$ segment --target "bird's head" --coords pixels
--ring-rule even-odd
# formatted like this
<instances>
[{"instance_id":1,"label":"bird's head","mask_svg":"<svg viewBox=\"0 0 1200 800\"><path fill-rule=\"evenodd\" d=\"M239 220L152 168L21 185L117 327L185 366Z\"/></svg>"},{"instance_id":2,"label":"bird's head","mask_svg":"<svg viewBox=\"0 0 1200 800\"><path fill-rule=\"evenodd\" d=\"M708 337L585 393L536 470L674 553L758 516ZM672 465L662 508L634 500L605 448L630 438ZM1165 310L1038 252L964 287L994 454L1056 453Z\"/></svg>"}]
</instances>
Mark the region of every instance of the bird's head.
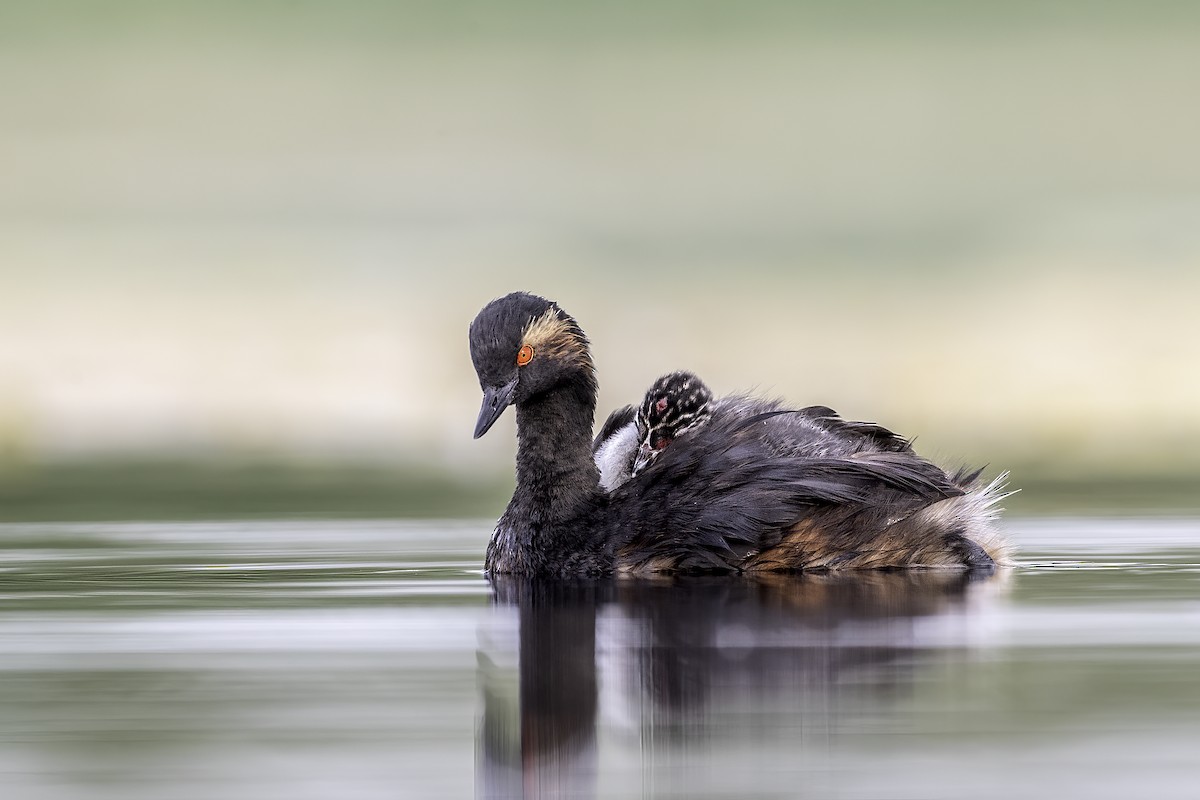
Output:
<instances>
[{"instance_id":1,"label":"bird's head","mask_svg":"<svg viewBox=\"0 0 1200 800\"><path fill-rule=\"evenodd\" d=\"M668 374L658 379L647 392L638 411L638 427L644 434L632 472L637 474L652 462L679 435L705 422L711 414L712 392L700 378L691 372L681 371Z\"/></svg>"},{"instance_id":2,"label":"bird's head","mask_svg":"<svg viewBox=\"0 0 1200 800\"><path fill-rule=\"evenodd\" d=\"M471 356L484 396L474 433L476 439L488 431L509 405L521 405L550 390L566 385L575 385L594 403L596 388L595 372L587 338L575 320L553 302L531 294L516 292L492 301L479 312L468 330Z\"/></svg>"}]
</instances>

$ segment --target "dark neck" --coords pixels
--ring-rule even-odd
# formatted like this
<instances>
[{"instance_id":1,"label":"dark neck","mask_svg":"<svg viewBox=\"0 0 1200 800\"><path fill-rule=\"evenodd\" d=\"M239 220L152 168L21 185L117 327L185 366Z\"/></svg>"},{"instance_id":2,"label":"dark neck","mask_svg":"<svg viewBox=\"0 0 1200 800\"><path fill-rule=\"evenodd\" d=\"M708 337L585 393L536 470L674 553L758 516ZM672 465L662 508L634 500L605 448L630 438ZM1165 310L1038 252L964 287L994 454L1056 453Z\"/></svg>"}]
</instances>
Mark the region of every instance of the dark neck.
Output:
<instances>
[{"instance_id":1,"label":"dark neck","mask_svg":"<svg viewBox=\"0 0 1200 800\"><path fill-rule=\"evenodd\" d=\"M575 575L603 573L609 570L609 555L590 515L602 501L598 472L591 455L591 431L595 401L594 388L576 385L564 385L517 406L517 485L507 509L498 524L488 548L486 566L489 571L504 573Z\"/></svg>"},{"instance_id":2,"label":"dark neck","mask_svg":"<svg viewBox=\"0 0 1200 800\"><path fill-rule=\"evenodd\" d=\"M549 517L562 519L574 517L581 502L586 502L597 494L599 475L592 456L591 445L595 398L585 387L568 384L552 390L516 407L518 449L516 458L517 484L514 502L520 500L544 507L543 511Z\"/></svg>"}]
</instances>

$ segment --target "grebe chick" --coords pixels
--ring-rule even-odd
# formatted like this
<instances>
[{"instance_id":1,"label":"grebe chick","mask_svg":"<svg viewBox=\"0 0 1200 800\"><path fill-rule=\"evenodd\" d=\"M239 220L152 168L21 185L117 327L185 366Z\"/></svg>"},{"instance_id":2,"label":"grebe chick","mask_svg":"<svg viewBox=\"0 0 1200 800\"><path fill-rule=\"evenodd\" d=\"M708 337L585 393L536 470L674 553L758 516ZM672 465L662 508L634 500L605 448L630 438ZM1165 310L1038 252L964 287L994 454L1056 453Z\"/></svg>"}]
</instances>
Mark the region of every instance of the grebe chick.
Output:
<instances>
[{"instance_id":1,"label":"grebe chick","mask_svg":"<svg viewBox=\"0 0 1200 800\"><path fill-rule=\"evenodd\" d=\"M612 412L593 441L592 448L593 458L599 473L599 485L607 493L611 493L632 477L643 433L639 422L637 409L630 404Z\"/></svg>"},{"instance_id":2,"label":"grebe chick","mask_svg":"<svg viewBox=\"0 0 1200 800\"><path fill-rule=\"evenodd\" d=\"M711 401L709 418L665 446L640 472L608 494L601 488L591 437L597 385L589 343L578 322L555 303L530 294L514 293L486 304L469 327L470 352L484 394L474 437L485 435L508 405L515 405L517 421L516 488L489 541L484 567L490 572L563 577L631 572L751 572L926 567L990 570L1005 560L1005 545L992 528L1001 484L975 485L974 476L952 475L914 453L903 439L820 412L793 411L771 402L741 396Z\"/></svg>"},{"instance_id":3,"label":"grebe chick","mask_svg":"<svg viewBox=\"0 0 1200 800\"><path fill-rule=\"evenodd\" d=\"M638 412L639 427L645 431L631 474L637 475L652 463L665 448L679 436L704 424L710 418L713 394L707 385L693 373L685 371L677 371L659 378L651 387L645 396Z\"/></svg>"},{"instance_id":4,"label":"grebe chick","mask_svg":"<svg viewBox=\"0 0 1200 800\"><path fill-rule=\"evenodd\" d=\"M709 417L712 392L700 378L691 372L677 371L661 377L647 391L639 407L627 406L612 412L593 442L593 456L600 473L600 485L608 494L649 465L670 442L683 433L704 423Z\"/></svg>"}]
</instances>

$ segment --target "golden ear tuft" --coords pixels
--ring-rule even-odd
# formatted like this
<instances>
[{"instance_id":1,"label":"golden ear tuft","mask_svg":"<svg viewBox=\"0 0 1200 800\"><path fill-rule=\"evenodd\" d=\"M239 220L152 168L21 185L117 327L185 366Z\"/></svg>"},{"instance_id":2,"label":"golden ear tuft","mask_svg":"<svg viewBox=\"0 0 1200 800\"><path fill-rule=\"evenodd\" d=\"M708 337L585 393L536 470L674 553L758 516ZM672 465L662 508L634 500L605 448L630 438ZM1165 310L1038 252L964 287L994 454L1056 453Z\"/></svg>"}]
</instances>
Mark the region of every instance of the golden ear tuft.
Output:
<instances>
[{"instance_id":1,"label":"golden ear tuft","mask_svg":"<svg viewBox=\"0 0 1200 800\"><path fill-rule=\"evenodd\" d=\"M516 359L517 366L523 366L528 364L533 359L534 353L534 348L527 344L522 346L518 352Z\"/></svg>"}]
</instances>

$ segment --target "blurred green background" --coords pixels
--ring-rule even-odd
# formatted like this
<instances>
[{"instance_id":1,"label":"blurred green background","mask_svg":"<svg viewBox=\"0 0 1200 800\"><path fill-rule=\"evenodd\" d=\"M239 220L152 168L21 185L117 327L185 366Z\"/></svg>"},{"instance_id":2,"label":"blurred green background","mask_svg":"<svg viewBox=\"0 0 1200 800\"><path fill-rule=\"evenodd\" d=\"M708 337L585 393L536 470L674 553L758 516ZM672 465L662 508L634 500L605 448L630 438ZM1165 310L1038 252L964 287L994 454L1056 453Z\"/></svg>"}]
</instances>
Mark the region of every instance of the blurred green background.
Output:
<instances>
[{"instance_id":1,"label":"blurred green background","mask_svg":"<svg viewBox=\"0 0 1200 800\"><path fill-rule=\"evenodd\" d=\"M591 335L601 376L601 412L634 399L663 371L691 367L721 393L751 389L882 423L918 439L918 449L947 463L965 461L1013 471L1012 512L1200 509L1200 4L1192 2L547 2L91 2L0 5L0 519L102 519L325 515L497 515L511 486L512 415L479 443L469 438L480 398L466 349L466 325L485 301L517 288L556 298Z\"/></svg>"}]
</instances>

